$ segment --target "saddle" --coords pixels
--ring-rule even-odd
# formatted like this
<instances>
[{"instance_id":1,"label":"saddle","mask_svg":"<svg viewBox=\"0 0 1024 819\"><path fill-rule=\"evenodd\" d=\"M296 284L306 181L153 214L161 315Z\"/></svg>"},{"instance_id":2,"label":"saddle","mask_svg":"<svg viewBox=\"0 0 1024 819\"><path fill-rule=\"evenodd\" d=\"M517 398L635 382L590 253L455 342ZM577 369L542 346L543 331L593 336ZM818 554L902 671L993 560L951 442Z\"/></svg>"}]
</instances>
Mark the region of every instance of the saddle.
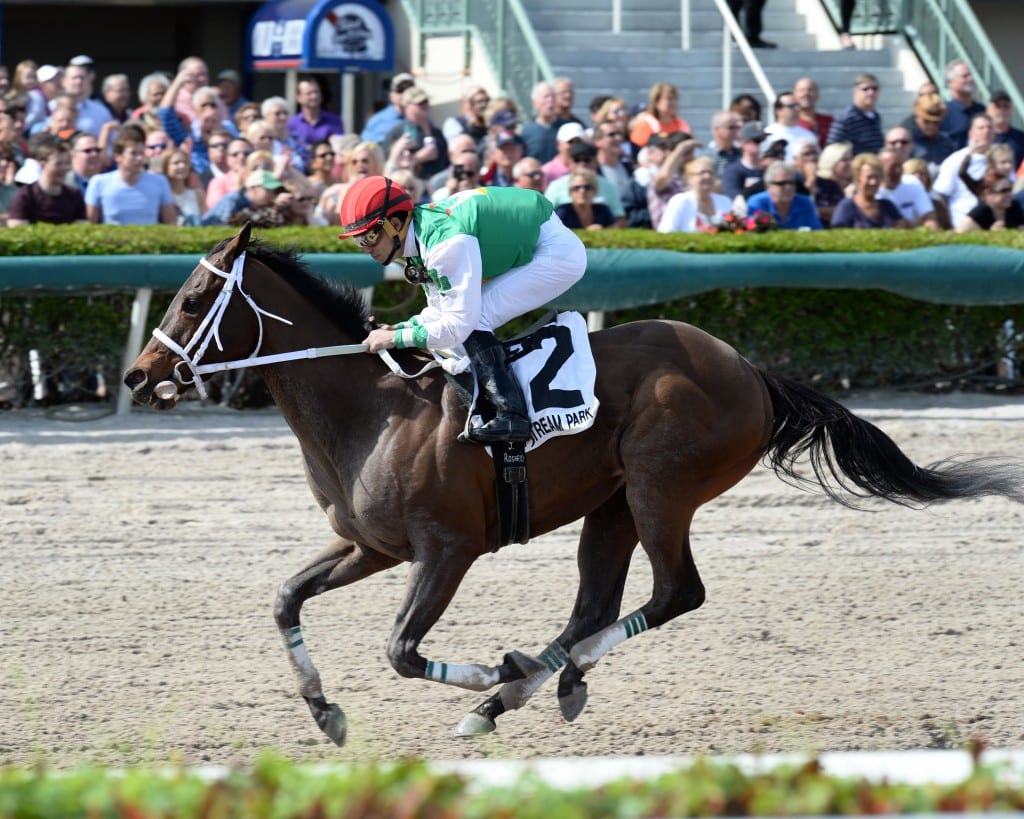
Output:
<instances>
[{"instance_id":1,"label":"saddle","mask_svg":"<svg viewBox=\"0 0 1024 819\"><path fill-rule=\"evenodd\" d=\"M599 406L595 393L596 373L584 317L574 311L556 314L549 313L524 333L502 343L509 369L521 383L531 422L531 439L524 442L500 442L489 445L494 464L499 526L498 549L513 542L526 543L529 537L529 490L525 452L540 445L549 438L583 431L592 425ZM482 424L494 417L495 411L479 390L475 390L471 371L453 377L445 371L471 417L478 416Z\"/></svg>"}]
</instances>

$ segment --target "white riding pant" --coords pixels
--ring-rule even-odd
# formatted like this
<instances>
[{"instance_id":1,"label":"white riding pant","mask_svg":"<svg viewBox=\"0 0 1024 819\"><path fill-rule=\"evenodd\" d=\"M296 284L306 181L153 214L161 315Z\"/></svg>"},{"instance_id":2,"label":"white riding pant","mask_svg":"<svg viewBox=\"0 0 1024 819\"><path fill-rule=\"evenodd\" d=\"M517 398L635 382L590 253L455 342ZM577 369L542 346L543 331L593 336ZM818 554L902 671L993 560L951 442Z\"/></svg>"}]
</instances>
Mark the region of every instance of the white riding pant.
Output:
<instances>
[{"instance_id":1,"label":"white riding pant","mask_svg":"<svg viewBox=\"0 0 1024 819\"><path fill-rule=\"evenodd\" d=\"M483 283L481 293L481 315L476 329L492 332L512 319L543 306L566 291L582 277L586 268L587 259L585 247L579 237L565 227L557 215L552 213L551 217L542 225L533 257L527 264L511 269L495 278Z\"/></svg>"}]
</instances>

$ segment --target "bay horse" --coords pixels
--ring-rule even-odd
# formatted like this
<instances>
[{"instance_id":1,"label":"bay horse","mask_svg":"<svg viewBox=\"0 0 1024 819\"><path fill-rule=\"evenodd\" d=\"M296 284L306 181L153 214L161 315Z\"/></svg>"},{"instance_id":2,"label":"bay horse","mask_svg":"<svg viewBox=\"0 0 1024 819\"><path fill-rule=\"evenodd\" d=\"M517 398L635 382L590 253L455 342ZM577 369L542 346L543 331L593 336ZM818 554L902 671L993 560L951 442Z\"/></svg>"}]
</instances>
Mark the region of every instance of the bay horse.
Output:
<instances>
[{"instance_id":1,"label":"bay horse","mask_svg":"<svg viewBox=\"0 0 1024 819\"><path fill-rule=\"evenodd\" d=\"M377 355L312 356L326 344L330 353L361 352L369 313L356 289L327 282L311 274L294 253L251 240L248 224L202 259L174 298L153 337L123 377L136 401L166 411L193 385L204 395L203 375L224 366L261 365L264 382L301 446L309 486L335 534L333 542L279 588L273 612L302 696L324 734L341 746L347 732L344 712L326 699L318 672L303 642L299 611L307 599L405 562L410 563L405 595L387 643L387 657L398 674L480 691L502 687L461 720L456 733L472 736L494 730L499 715L522 706L559 669L558 698L565 719L574 720L587 702L584 676L612 647L702 605L706 595L690 548L690 529L695 510L739 482L762 458L782 479L811 486L848 505L873 497L909 506L995 494L1024 503L1020 465L1007 459L977 458L917 467L884 432L819 392L755 367L730 346L692 326L672 321L640 321L592 333L600 408L592 428L572 436L556 438L529 453L531 537L584 518L578 549L579 587L568 624L537 657L511 651L496 665L442 662L421 656L417 647L444 612L473 561L497 547L498 531L492 461L483 447L456 442L467 412L439 369L399 379ZM639 542L654 570L651 598L637 610L619 617L629 560ZM407 371L423 364L423 353L400 351L395 356ZM811 475L795 463L808 460Z\"/></svg>"}]
</instances>

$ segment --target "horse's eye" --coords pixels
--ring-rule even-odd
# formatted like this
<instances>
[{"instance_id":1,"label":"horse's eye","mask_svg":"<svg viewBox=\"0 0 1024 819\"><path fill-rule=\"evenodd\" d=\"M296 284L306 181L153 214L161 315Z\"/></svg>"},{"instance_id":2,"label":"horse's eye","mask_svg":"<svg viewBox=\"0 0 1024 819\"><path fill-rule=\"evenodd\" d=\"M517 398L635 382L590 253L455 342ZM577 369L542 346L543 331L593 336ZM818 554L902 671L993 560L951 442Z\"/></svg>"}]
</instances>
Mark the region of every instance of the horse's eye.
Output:
<instances>
[{"instance_id":1,"label":"horse's eye","mask_svg":"<svg viewBox=\"0 0 1024 819\"><path fill-rule=\"evenodd\" d=\"M182 309L185 313L192 315L197 315L201 308L201 303L198 298L188 297L183 300Z\"/></svg>"}]
</instances>

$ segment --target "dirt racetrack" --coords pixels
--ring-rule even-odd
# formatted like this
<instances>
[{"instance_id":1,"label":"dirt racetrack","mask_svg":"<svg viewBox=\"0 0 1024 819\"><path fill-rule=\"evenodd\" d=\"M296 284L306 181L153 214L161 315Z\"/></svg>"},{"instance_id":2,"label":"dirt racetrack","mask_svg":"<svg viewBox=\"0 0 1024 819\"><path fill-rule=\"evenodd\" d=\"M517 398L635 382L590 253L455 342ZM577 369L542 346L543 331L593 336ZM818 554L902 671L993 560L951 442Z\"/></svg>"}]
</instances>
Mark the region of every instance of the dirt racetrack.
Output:
<instances>
[{"instance_id":1,"label":"dirt racetrack","mask_svg":"<svg viewBox=\"0 0 1024 819\"><path fill-rule=\"evenodd\" d=\"M881 505L873 512L853 511L788 486L763 468L697 514L693 548L709 594L704 608L617 647L589 674L590 704L574 724L560 718L552 680L523 709L500 718L497 733L475 741L453 737L452 728L484 695L398 676L389 666L384 647L404 586L403 566L311 601L304 610L305 638L328 693L349 715L349 744L338 750L320 734L298 695L270 612L277 586L329 540L329 530L304 483L296 441L275 413L216 413L188 404L169 414L136 413L72 424L26 412L0 414L0 764L43 760L62 767L81 762L223 764L248 761L270 746L297 760L365 760L417 755L432 759L930 748L955 747L976 734L997 747L1024 746L1023 508L995 498L915 511ZM536 653L560 631L575 594L575 525L479 561L422 649L430 660L494 663L512 647ZM888 394L848 402L891 434L919 464L959 453L1024 455L1024 399L977 396L904 396ZM633 611L649 594L648 563L638 549L623 611Z\"/></svg>"}]
</instances>

